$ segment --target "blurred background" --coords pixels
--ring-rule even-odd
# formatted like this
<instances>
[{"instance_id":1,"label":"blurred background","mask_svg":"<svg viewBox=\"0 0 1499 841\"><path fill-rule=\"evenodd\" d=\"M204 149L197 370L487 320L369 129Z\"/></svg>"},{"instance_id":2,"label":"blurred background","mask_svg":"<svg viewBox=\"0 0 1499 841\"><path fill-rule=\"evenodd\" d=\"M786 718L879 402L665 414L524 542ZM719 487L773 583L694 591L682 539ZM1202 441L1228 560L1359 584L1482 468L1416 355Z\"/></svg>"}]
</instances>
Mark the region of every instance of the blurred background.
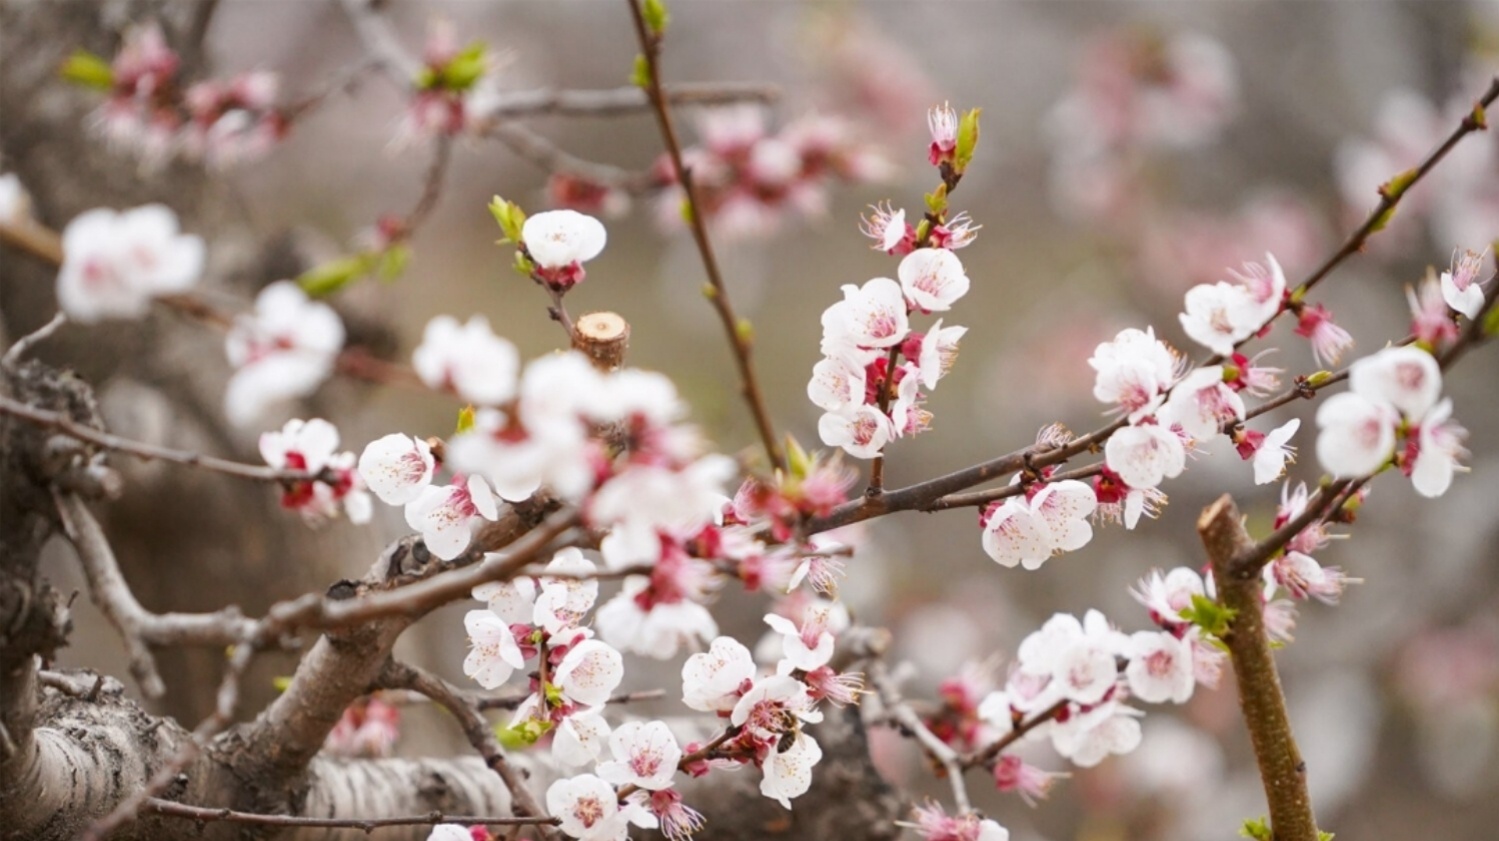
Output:
<instances>
[{"instance_id":1,"label":"blurred background","mask_svg":"<svg viewBox=\"0 0 1499 841\"><path fill-rule=\"evenodd\" d=\"M927 107L983 108L983 140L952 202L984 228L961 255L974 287L944 321L969 326L956 367L928 402L932 432L891 447L886 484L901 487L1028 444L1052 420L1082 433L1103 423L1086 357L1124 326L1146 326L1190 353L1176 318L1184 290L1272 251L1294 284L1319 264L1375 203L1378 184L1415 163L1453 128L1499 69L1499 4L1426 1L1376 3L724 2L676 0L663 71L668 81L773 82L779 101L731 119L684 106L677 116L692 144L726 123L760 120L767 136L814 119L840 119L840 143L861 165L789 201L714 220L725 273L737 307L755 324L756 356L775 422L806 445L817 444L817 411L804 394L818 352L819 316L846 284L894 274L895 259L869 248L858 217L884 199L916 216L937 175L926 162ZM1318 558L1364 580L1336 607L1308 603L1280 663L1320 822L1343 837L1490 838L1499 813L1499 432L1492 349L1467 358L1445 387L1470 434L1471 467L1438 502L1419 498L1401 479L1381 477L1349 535ZM914 664L905 694L926 699L967 663L1002 660L1050 614L1099 608L1126 632L1150 627L1126 589L1150 569L1203 563L1192 524L1204 504L1228 490L1249 514L1251 532L1266 533L1282 488L1252 485L1250 468L1224 442L1167 487L1171 504L1132 533L1105 526L1091 544L1032 573L997 567L981 550L975 511L901 515L871 525L841 591L856 620L894 630L898 657ZM196 206L314 262L349 253L381 215L404 212L421 192L428 158L421 141L398 143L407 95L373 73L308 114L265 157L213 174ZM1138 751L1073 774L1036 808L971 781L983 807L1021 839L1229 839L1264 803L1230 680L1179 709L1150 709ZM497 193L532 211L554 205L558 183L496 140L460 134L436 211L416 233L403 277L350 285L333 299L357 334L404 360L432 315L480 313L531 357L562 344L541 292L513 273L485 205ZM609 246L568 301L572 312L615 309L633 324L630 363L670 373L724 452L747 453L755 444L690 238L671 224L675 203L648 192L609 201ZM1493 136L1478 135L1410 195L1392 224L1314 293L1358 341L1345 363L1407 333L1406 287L1499 236L1499 160ZM499 92L625 85L636 49L622 2L389 2L383 11L410 52L419 53L433 18L451 20L459 41L484 40L499 58L492 81ZM362 47L339 4L224 0L213 15L204 53L213 74L275 69L285 97L316 90L358 60ZM219 546L213 581L247 608L362 572L379 548L406 528L388 509L372 528L337 523L314 534L316 572L286 566L275 542ZM348 448L394 431L446 434L457 406L406 391L331 381L313 407L338 423ZM653 121L642 115L532 118L524 124L573 156L631 171L649 171L661 149ZM406 636L403 654L461 680L462 606L449 607ZM66 662L120 670L114 635L82 606ZM105 393L116 429L172 428L133 387L162 385L156 373ZM877 730L877 758L893 779L942 797L911 744ZM169 177L123 153L102 152L114 186L174 202ZM1292 405L1253 425L1261 430L1302 417L1291 481L1317 482L1311 405ZM1317 370L1307 343L1283 323L1257 344L1288 377ZM399 751L462 749L441 717L409 711ZM765 604L728 592L716 612L725 632L753 640ZM13 95L0 120L7 169L27 173L26 120ZM98 339L56 351L103 380L119 361ZM8 267L0 307L12 336L37 319ZM226 272L224 302L244 300L292 269ZM60 229L70 215L45 179L26 181L44 221ZM192 603L195 595L140 577L141 599L156 609ZM631 668L631 686L674 688L679 663ZM201 446L253 455L254 429L208 435ZM170 359L210 384L225 364L179 353ZM166 529L192 512L146 504L141 511ZM70 556L59 549L54 577L77 583ZM1045 749L1024 755L1047 770L1069 770ZM250 589L233 582L250 557L261 571ZM273 500L259 500L243 517L278 517ZM177 571L158 577L192 579L193 557ZM212 495L232 479L196 480ZM294 522L282 543L309 540ZM32 47L65 56L76 43ZM151 330L194 330L176 320Z\"/></svg>"}]
</instances>

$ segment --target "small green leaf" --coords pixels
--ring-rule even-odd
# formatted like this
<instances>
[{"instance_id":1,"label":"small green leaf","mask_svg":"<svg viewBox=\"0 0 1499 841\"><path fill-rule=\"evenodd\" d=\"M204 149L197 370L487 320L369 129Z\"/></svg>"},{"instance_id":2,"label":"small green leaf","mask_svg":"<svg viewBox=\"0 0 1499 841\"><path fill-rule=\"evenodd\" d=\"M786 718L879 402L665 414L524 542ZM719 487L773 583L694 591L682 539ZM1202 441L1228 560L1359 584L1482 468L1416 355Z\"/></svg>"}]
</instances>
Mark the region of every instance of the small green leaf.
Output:
<instances>
[{"instance_id":1,"label":"small green leaf","mask_svg":"<svg viewBox=\"0 0 1499 841\"><path fill-rule=\"evenodd\" d=\"M411 251L407 245L397 243L392 245L379 255L377 263L376 272L383 281L393 281L400 277L405 271L410 259Z\"/></svg>"},{"instance_id":2,"label":"small green leaf","mask_svg":"<svg viewBox=\"0 0 1499 841\"><path fill-rule=\"evenodd\" d=\"M974 108L964 113L960 119L955 147L953 168L955 172L962 173L972 160L980 134L979 120L982 109Z\"/></svg>"},{"instance_id":3,"label":"small green leaf","mask_svg":"<svg viewBox=\"0 0 1499 841\"><path fill-rule=\"evenodd\" d=\"M285 692L289 687L292 680L292 676L275 676L272 681L274 689L278 692Z\"/></svg>"},{"instance_id":4,"label":"small green leaf","mask_svg":"<svg viewBox=\"0 0 1499 841\"><path fill-rule=\"evenodd\" d=\"M85 50L77 49L67 58L60 69L60 74L65 80L81 86L107 90L113 85L113 72L109 63L102 58Z\"/></svg>"},{"instance_id":5,"label":"small green leaf","mask_svg":"<svg viewBox=\"0 0 1499 841\"><path fill-rule=\"evenodd\" d=\"M505 238L500 243L511 242L518 243L522 242L522 230L527 217L519 205L495 195L488 206L491 213L500 227Z\"/></svg>"},{"instance_id":6,"label":"small green leaf","mask_svg":"<svg viewBox=\"0 0 1499 841\"><path fill-rule=\"evenodd\" d=\"M476 410L472 405L468 405L459 411L458 417L455 429L455 434L461 434L470 431L475 427L476 419Z\"/></svg>"},{"instance_id":7,"label":"small green leaf","mask_svg":"<svg viewBox=\"0 0 1499 841\"><path fill-rule=\"evenodd\" d=\"M1397 201L1416 179L1418 174L1417 169L1409 169L1393 177L1379 188L1379 194L1393 201Z\"/></svg>"},{"instance_id":8,"label":"small green leaf","mask_svg":"<svg viewBox=\"0 0 1499 841\"><path fill-rule=\"evenodd\" d=\"M1484 319L1482 327L1483 331L1486 336L1492 336L1499 333L1499 307L1493 307L1484 315Z\"/></svg>"},{"instance_id":9,"label":"small green leaf","mask_svg":"<svg viewBox=\"0 0 1499 841\"><path fill-rule=\"evenodd\" d=\"M635 86L644 89L651 87L651 75L649 62L643 54L636 56L630 78L630 83Z\"/></svg>"},{"instance_id":10,"label":"small green leaf","mask_svg":"<svg viewBox=\"0 0 1499 841\"><path fill-rule=\"evenodd\" d=\"M918 224L915 231L914 240L917 243L924 243L929 235L931 230L931 225L930 220L923 218Z\"/></svg>"},{"instance_id":11,"label":"small green leaf","mask_svg":"<svg viewBox=\"0 0 1499 841\"><path fill-rule=\"evenodd\" d=\"M1320 370L1306 376L1305 384L1313 388L1320 388L1329 382L1333 376L1332 372L1325 370Z\"/></svg>"},{"instance_id":12,"label":"small green leaf","mask_svg":"<svg viewBox=\"0 0 1499 841\"><path fill-rule=\"evenodd\" d=\"M692 202L684 196L681 202L679 210L680 215L683 221L690 226L693 222L694 216Z\"/></svg>"},{"instance_id":13,"label":"small green leaf","mask_svg":"<svg viewBox=\"0 0 1499 841\"><path fill-rule=\"evenodd\" d=\"M521 750L532 746L553 727L549 722L543 722L533 719L529 719L515 726L495 725L494 732L501 745L508 750Z\"/></svg>"},{"instance_id":14,"label":"small green leaf","mask_svg":"<svg viewBox=\"0 0 1499 841\"><path fill-rule=\"evenodd\" d=\"M940 217L946 212L947 206L947 188L945 184L941 184L933 192L929 193L924 196L926 206L929 212L934 216Z\"/></svg>"},{"instance_id":15,"label":"small green leaf","mask_svg":"<svg viewBox=\"0 0 1499 841\"><path fill-rule=\"evenodd\" d=\"M489 66L486 45L479 40L469 45L442 68L438 82L445 89L457 92L466 91L485 74Z\"/></svg>"},{"instance_id":16,"label":"small green leaf","mask_svg":"<svg viewBox=\"0 0 1499 841\"><path fill-rule=\"evenodd\" d=\"M534 273L536 268L533 262L521 251L517 251L515 255L515 260L513 266L516 272L525 277L531 277Z\"/></svg>"},{"instance_id":17,"label":"small green leaf","mask_svg":"<svg viewBox=\"0 0 1499 841\"><path fill-rule=\"evenodd\" d=\"M1240 831L1240 836L1257 841L1273 841L1273 834L1265 817L1254 819L1245 819Z\"/></svg>"},{"instance_id":18,"label":"small green leaf","mask_svg":"<svg viewBox=\"0 0 1499 841\"><path fill-rule=\"evenodd\" d=\"M1318 837L1319 841L1332 841L1335 837L1335 833L1319 830L1318 831Z\"/></svg>"},{"instance_id":19,"label":"small green leaf","mask_svg":"<svg viewBox=\"0 0 1499 841\"><path fill-rule=\"evenodd\" d=\"M417 89L422 90L429 90L437 86L440 82L441 78L438 72L429 67L424 67L417 73L414 83Z\"/></svg>"},{"instance_id":20,"label":"small green leaf","mask_svg":"<svg viewBox=\"0 0 1499 841\"><path fill-rule=\"evenodd\" d=\"M813 460L792 435L787 434L786 439L788 462L789 468L792 476L798 479L803 479L809 474L814 463Z\"/></svg>"},{"instance_id":21,"label":"small green leaf","mask_svg":"<svg viewBox=\"0 0 1499 841\"><path fill-rule=\"evenodd\" d=\"M747 345L753 343L754 334L754 330L751 323L748 319L742 318L737 322L735 330L736 336L742 344Z\"/></svg>"},{"instance_id":22,"label":"small green leaf","mask_svg":"<svg viewBox=\"0 0 1499 841\"><path fill-rule=\"evenodd\" d=\"M1381 231L1385 228L1394 217L1396 212L1396 205L1391 205L1376 218L1370 229L1370 233Z\"/></svg>"},{"instance_id":23,"label":"small green leaf","mask_svg":"<svg viewBox=\"0 0 1499 841\"><path fill-rule=\"evenodd\" d=\"M709 282L704 282L702 289L702 293L706 300L714 300L718 295L717 289Z\"/></svg>"},{"instance_id":24,"label":"small green leaf","mask_svg":"<svg viewBox=\"0 0 1499 841\"><path fill-rule=\"evenodd\" d=\"M664 34L670 18L667 8L662 0L644 0L642 7L643 18L649 31L658 37Z\"/></svg>"},{"instance_id":25,"label":"small green leaf","mask_svg":"<svg viewBox=\"0 0 1499 841\"><path fill-rule=\"evenodd\" d=\"M318 297L329 295L341 289L369 272L371 262L368 255L355 255L338 258L314 267L304 272L297 278L297 282L309 296Z\"/></svg>"},{"instance_id":26,"label":"small green leaf","mask_svg":"<svg viewBox=\"0 0 1499 841\"><path fill-rule=\"evenodd\" d=\"M1223 637L1228 633L1230 624L1236 611L1200 594L1192 594L1191 605L1180 610L1181 618L1199 627L1206 633L1216 637Z\"/></svg>"},{"instance_id":27,"label":"small green leaf","mask_svg":"<svg viewBox=\"0 0 1499 841\"><path fill-rule=\"evenodd\" d=\"M1470 116L1472 122L1476 129L1483 130L1487 129L1486 111L1482 103L1476 103Z\"/></svg>"}]
</instances>

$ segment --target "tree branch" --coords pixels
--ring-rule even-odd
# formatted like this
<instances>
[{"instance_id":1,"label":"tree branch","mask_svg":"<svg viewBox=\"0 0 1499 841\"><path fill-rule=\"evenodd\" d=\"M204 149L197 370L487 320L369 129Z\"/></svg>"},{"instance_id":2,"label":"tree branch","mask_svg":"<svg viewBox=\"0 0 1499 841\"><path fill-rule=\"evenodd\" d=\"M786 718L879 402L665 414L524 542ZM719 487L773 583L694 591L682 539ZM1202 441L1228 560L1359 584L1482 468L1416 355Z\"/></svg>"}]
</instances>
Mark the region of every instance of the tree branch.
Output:
<instances>
[{"instance_id":1,"label":"tree branch","mask_svg":"<svg viewBox=\"0 0 1499 841\"><path fill-rule=\"evenodd\" d=\"M660 36L649 31L638 0L627 0L647 70L646 90L677 179L683 189L687 204L686 215L711 287L710 301L721 321L732 350L740 374L742 395L748 405L772 469L785 470L786 462L767 410L756 375L751 353L751 340L747 322L742 322L735 313L707 231L703 205L699 199L691 170L686 166L661 80L660 67Z\"/></svg>"},{"instance_id":2,"label":"tree branch","mask_svg":"<svg viewBox=\"0 0 1499 841\"><path fill-rule=\"evenodd\" d=\"M1237 567L1239 559L1254 551L1255 545L1242 524L1240 514L1231 497L1225 494L1203 511L1196 526L1212 565L1219 601L1234 612L1224 643L1228 646L1239 689L1241 710L1250 736L1268 802L1271 826L1276 841L1318 841L1318 833L1306 781L1306 767L1295 741L1263 619L1262 585L1257 575L1245 577Z\"/></svg>"}]
</instances>

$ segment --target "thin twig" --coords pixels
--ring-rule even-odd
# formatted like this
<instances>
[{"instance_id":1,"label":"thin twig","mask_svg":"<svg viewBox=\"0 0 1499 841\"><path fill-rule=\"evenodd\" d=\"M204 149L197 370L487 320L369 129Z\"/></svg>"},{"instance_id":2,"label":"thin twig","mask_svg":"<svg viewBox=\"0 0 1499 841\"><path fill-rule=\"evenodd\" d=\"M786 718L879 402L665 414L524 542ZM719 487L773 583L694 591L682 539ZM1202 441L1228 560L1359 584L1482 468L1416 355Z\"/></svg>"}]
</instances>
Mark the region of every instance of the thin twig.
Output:
<instances>
[{"instance_id":1,"label":"thin twig","mask_svg":"<svg viewBox=\"0 0 1499 841\"><path fill-rule=\"evenodd\" d=\"M982 766L986 768L992 766L1005 749L1012 745L1029 732L1042 724L1053 720L1067 708L1069 703L1068 699L1061 699L1039 713L1015 725L1010 732L985 747L963 756L960 761L964 769Z\"/></svg>"},{"instance_id":2,"label":"thin twig","mask_svg":"<svg viewBox=\"0 0 1499 841\"><path fill-rule=\"evenodd\" d=\"M486 118L510 118L554 115L594 117L634 114L652 108L648 95L638 87L628 86L609 89L536 89L501 93L492 107L484 113ZM756 83L729 82L681 83L665 86L666 99L675 106L720 106L747 102L772 103L780 98L779 86Z\"/></svg>"},{"instance_id":3,"label":"thin twig","mask_svg":"<svg viewBox=\"0 0 1499 841\"><path fill-rule=\"evenodd\" d=\"M449 712L459 724L465 736L491 769L499 776L511 793L513 806L517 816L531 818L532 823L547 823L551 821L518 772L510 765L502 747L490 726L464 691L437 676L422 669L392 660L387 663L380 676L382 686L411 690L426 696Z\"/></svg>"},{"instance_id":4,"label":"thin twig","mask_svg":"<svg viewBox=\"0 0 1499 841\"><path fill-rule=\"evenodd\" d=\"M772 468L785 470L786 462L764 402L751 355L751 340L747 326L736 316L707 231L704 207L699 198L691 170L685 165L681 148L661 82L660 54L661 38L648 30L639 0L626 0L632 16L637 37L644 57L648 79L646 90L678 182L682 187L688 207L686 214L711 287L709 298L722 323L740 373L742 394L749 407Z\"/></svg>"},{"instance_id":5,"label":"thin twig","mask_svg":"<svg viewBox=\"0 0 1499 841\"><path fill-rule=\"evenodd\" d=\"M323 818L249 813L222 808L195 806L153 797L146 801L143 811L165 816L189 819L202 823L229 822L272 827L346 828L357 829L368 833L377 828L388 827L444 824L506 826L519 826L557 823L556 818L447 815L439 812L397 817L358 819Z\"/></svg>"},{"instance_id":6,"label":"thin twig","mask_svg":"<svg viewBox=\"0 0 1499 841\"><path fill-rule=\"evenodd\" d=\"M630 170L586 159L565 151L548 138L521 124L508 122L493 122L478 129L480 135L499 141L519 157L546 172L572 174L599 185L620 189L632 194L641 194L655 185L651 172Z\"/></svg>"},{"instance_id":7,"label":"thin twig","mask_svg":"<svg viewBox=\"0 0 1499 841\"><path fill-rule=\"evenodd\" d=\"M60 413L39 409L0 395L0 415L10 415L60 432L74 438L145 460L160 460L214 471L252 480L282 483L318 480L318 475L296 470L282 470L266 466L251 465L192 452L168 448L124 438L83 425Z\"/></svg>"},{"instance_id":8,"label":"thin twig","mask_svg":"<svg viewBox=\"0 0 1499 841\"><path fill-rule=\"evenodd\" d=\"M883 660L875 659L870 662L869 670L870 682L888 715L920 743L930 757L942 767L951 787L957 814L966 814L973 811L964 780L964 772L959 754L932 732L910 706L904 702Z\"/></svg>"},{"instance_id":9,"label":"thin twig","mask_svg":"<svg viewBox=\"0 0 1499 841\"><path fill-rule=\"evenodd\" d=\"M0 359L0 367L13 370L31 348L55 334L67 321L66 315L59 311L52 319L31 333L20 338L12 345Z\"/></svg>"}]
</instances>

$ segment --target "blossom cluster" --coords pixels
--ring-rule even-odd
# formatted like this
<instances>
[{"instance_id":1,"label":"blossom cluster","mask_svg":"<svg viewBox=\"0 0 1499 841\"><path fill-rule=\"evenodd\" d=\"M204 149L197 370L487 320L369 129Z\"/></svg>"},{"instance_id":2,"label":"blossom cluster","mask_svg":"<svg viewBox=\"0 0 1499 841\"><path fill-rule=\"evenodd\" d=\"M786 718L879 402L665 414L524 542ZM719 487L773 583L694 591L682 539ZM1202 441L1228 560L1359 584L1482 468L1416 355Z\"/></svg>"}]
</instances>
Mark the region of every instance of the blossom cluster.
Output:
<instances>
[{"instance_id":1,"label":"blossom cluster","mask_svg":"<svg viewBox=\"0 0 1499 841\"><path fill-rule=\"evenodd\" d=\"M833 116L813 114L796 119L772 134L760 106L745 105L705 110L697 121L700 144L682 150L684 165L690 169L700 207L696 208L721 236L732 239L763 237L777 230L788 213L814 217L826 211L828 186L834 178L857 183L884 179L889 167L879 153L859 139L851 123ZM671 158L663 156L654 166L655 179L663 189L658 199L658 218L665 227L680 227L685 193L677 183Z\"/></svg>"},{"instance_id":2,"label":"blossom cluster","mask_svg":"<svg viewBox=\"0 0 1499 841\"><path fill-rule=\"evenodd\" d=\"M1336 477L1351 478L1372 474L1393 463L1411 478L1415 491L1430 498L1442 495L1449 487L1460 456L1465 432L1452 418L1452 400L1440 398L1442 383L1441 369L1431 353L1417 346L1390 347L1356 362L1349 370L1350 390L1326 399L1315 416L1320 429L1316 449L1323 467Z\"/></svg>"},{"instance_id":3,"label":"blossom cluster","mask_svg":"<svg viewBox=\"0 0 1499 841\"><path fill-rule=\"evenodd\" d=\"M179 78L181 59L168 45L159 24L151 23L127 28L118 51L110 63L81 51L72 57L63 72L76 82L108 90L108 96L97 112L95 122L103 136L118 147L136 154L145 166L156 167L177 156L219 168L261 157L285 136L290 122L277 105L279 78L269 71L253 71L222 79L208 79L189 85Z\"/></svg>"},{"instance_id":4,"label":"blossom cluster","mask_svg":"<svg viewBox=\"0 0 1499 841\"><path fill-rule=\"evenodd\" d=\"M1200 626L1190 619L1197 599L1211 593L1211 584L1190 569L1181 568L1164 575L1155 571L1131 593L1146 606L1159 629L1126 634L1116 629L1100 612L1091 609L1082 619L1059 612L1022 641L1002 686L995 687L992 666L969 665L940 685L941 708L925 721L934 734L965 754L976 755L1004 740L1048 741L1057 753L1079 767L1092 767L1111 755L1130 753L1140 743L1142 711L1126 702L1133 698L1145 703L1186 703L1199 685L1216 686L1225 656ZM1061 774L1044 771L1007 752L992 756L991 768L998 790L1018 793L1029 801L1045 797Z\"/></svg>"},{"instance_id":5,"label":"blossom cluster","mask_svg":"<svg viewBox=\"0 0 1499 841\"><path fill-rule=\"evenodd\" d=\"M1239 108L1238 75L1231 55L1220 43L1200 33L1131 29L1103 34L1086 41L1078 81L1054 108L1047 122L1053 150L1052 187L1058 203L1067 210L1090 218L1112 221L1136 216L1125 211L1141 192L1144 158L1155 151L1197 148L1214 140Z\"/></svg>"},{"instance_id":6,"label":"blossom cluster","mask_svg":"<svg viewBox=\"0 0 1499 841\"><path fill-rule=\"evenodd\" d=\"M453 22L444 18L434 18L429 24L420 67L412 82L413 92L397 130L396 145L408 145L422 139L482 130L485 119L497 99L496 75L499 65L497 58L481 40L461 45Z\"/></svg>"},{"instance_id":7,"label":"blossom cluster","mask_svg":"<svg viewBox=\"0 0 1499 841\"><path fill-rule=\"evenodd\" d=\"M946 219L946 183L928 202L939 202L939 210L915 227L906 222L905 212L884 204L863 222L863 231L875 241L875 248L901 257L895 279L880 276L861 285L843 285L843 299L827 308L821 316L823 359L815 365L807 389L809 399L824 411L817 426L822 441L860 459L877 458L890 440L926 431L931 415L922 408L926 391L934 389L956 360L958 344L968 328L944 325L940 318L925 333L912 331L911 316L947 311L970 290L970 281L955 251L973 242L978 230L964 214ZM945 106L932 110L930 160L950 174L954 172L960 120L953 110Z\"/></svg>"},{"instance_id":8,"label":"blossom cluster","mask_svg":"<svg viewBox=\"0 0 1499 841\"><path fill-rule=\"evenodd\" d=\"M295 419L288 421L280 431L264 432L259 439L259 450L267 464L279 470L306 472L311 478L286 482L281 501L282 507L299 513L311 523L316 524L345 512L351 522L361 524L369 521L372 515L372 505L364 481L356 470L354 453L348 451L338 452L339 434L333 424L320 418L306 421Z\"/></svg>"},{"instance_id":9,"label":"blossom cluster","mask_svg":"<svg viewBox=\"0 0 1499 841\"><path fill-rule=\"evenodd\" d=\"M283 279L268 285L257 294L252 311L235 316L225 336L226 355L233 369L225 393L225 413L231 423L241 427L253 426L277 407L312 394L333 372L336 360L345 342L345 329L339 316L329 305L310 299L297 283Z\"/></svg>"},{"instance_id":10,"label":"blossom cluster","mask_svg":"<svg viewBox=\"0 0 1499 841\"><path fill-rule=\"evenodd\" d=\"M152 204L119 213L102 207L87 211L71 220L62 233L63 260L56 284L59 307L72 321L91 324L107 319L130 319L144 317L153 298L183 293L196 284L203 270L206 249L200 236L180 233L176 215L164 205Z\"/></svg>"}]
</instances>

